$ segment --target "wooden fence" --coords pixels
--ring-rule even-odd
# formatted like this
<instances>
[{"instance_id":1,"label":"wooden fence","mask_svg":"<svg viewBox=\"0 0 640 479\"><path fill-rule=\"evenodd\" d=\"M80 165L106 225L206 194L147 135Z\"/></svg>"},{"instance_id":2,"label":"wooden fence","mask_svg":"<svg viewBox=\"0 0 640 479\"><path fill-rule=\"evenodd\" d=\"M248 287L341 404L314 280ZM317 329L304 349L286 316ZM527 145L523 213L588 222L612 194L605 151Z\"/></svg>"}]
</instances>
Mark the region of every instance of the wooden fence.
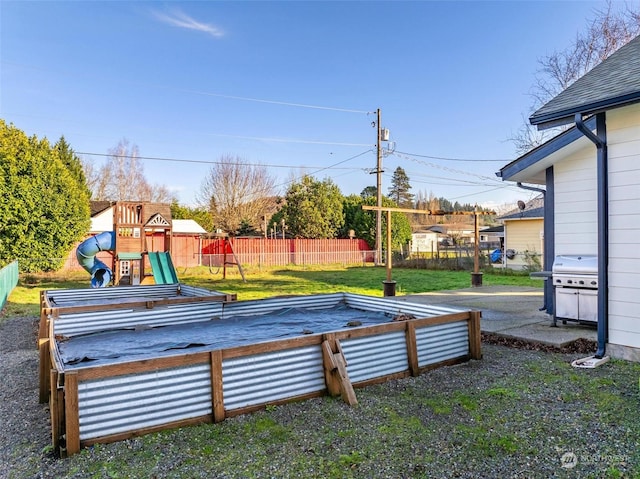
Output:
<instances>
[{"instance_id":1,"label":"wooden fence","mask_svg":"<svg viewBox=\"0 0 640 479\"><path fill-rule=\"evenodd\" d=\"M224 239L208 239L197 236L176 236L172 238L171 258L175 267L182 268L197 266L221 266L225 260L225 253L229 262L234 262L232 248L240 264L264 267L294 265L357 264L373 263L375 259L375 251L371 250L366 241L361 239L277 239L255 238L229 238L226 243ZM69 252L62 269L66 271L78 271L82 270L76 258L76 246ZM112 259L112 252L101 251L96 257L111 267Z\"/></svg>"},{"instance_id":2,"label":"wooden fence","mask_svg":"<svg viewBox=\"0 0 640 479\"><path fill-rule=\"evenodd\" d=\"M206 266L220 266L225 260L225 253L228 261L233 261L232 252L242 265L251 265L265 267L276 266L297 265L338 264L362 264L375 261L375 254L365 240L357 239L278 239L256 238L232 238L227 241L223 239L202 239L202 264Z\"/></svg>"}]
</instances>

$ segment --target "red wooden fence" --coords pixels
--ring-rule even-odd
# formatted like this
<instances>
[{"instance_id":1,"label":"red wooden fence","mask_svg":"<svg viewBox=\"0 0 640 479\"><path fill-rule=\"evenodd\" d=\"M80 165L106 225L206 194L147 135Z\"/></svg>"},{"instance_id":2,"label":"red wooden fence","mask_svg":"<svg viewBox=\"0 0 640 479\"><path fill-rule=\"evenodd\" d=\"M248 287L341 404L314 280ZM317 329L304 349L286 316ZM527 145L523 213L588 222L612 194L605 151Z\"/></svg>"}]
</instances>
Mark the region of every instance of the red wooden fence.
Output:
<instances>
[{"instance_id":1,"label":"red wooden fence","mask_svg":"<svg viewBox=\"0 0 640 479\"><path fill-rule=\"evenodd\" d=\"M243 265L251 265L263 267L294 265L338 264L361 264L374 261L375 253L363 239L276 239L254 238L231 238L227 240L232 246L238 261ZM175 235L172 239L171 257L174 265L181 268L201 265L208 266L221 266L224 260L224 252L225 239L206 239L196 236L179 236ZM63 270L81 270L75 256L75 246L66 259ZM110 266L112 261L112 252L101 252L96 256ZM231 247L226 246L227 262L234 262Z\"/></svg>"},{"instance_id":2,"label":"red wooden fence","mask_svg":"<svg viewBox=\"0 0 640 479\"><path fill-rule=\"evenodd\" d=\"M209 266L220 266L224 260L225 248L226 243L227 261L233 261L231 247L241 265L272 266L297 265L332 264L361 264L374 261L374 253L364 240L353 239L277 239L255 238L230 238L227 243L222 239L202 239L202 264Z\"/></svg>"}]
</instances>

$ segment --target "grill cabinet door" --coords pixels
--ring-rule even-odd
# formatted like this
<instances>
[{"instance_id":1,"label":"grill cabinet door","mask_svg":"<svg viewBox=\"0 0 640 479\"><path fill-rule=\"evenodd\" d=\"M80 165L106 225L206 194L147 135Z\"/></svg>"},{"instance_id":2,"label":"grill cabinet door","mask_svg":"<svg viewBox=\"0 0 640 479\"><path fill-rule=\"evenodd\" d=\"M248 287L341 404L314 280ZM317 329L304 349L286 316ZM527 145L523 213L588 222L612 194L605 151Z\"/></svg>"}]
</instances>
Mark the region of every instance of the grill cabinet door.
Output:
<instances>
[{"instance_id":1,"label":"grill cabinet door","mask_svg":"<svg viewBox=\"0 0 640 479\"><path fill-rule=\"evenodd\" d=\"M577 320L579 319L578 314L578 291L573 288L569 288L555 287L556 295L556 317Z\"/></svg>"},{"instance_id":2,"label":"grill cabinet door","mask_svg":"<svg viewBox=\"0 0 640 479\"><path fill-rule=\"evenodd\" d=\"M597 290L585 289L579 290L578 299L578 319L581 321L588 321L597 322Z\"/></svg>"}]
</instances>

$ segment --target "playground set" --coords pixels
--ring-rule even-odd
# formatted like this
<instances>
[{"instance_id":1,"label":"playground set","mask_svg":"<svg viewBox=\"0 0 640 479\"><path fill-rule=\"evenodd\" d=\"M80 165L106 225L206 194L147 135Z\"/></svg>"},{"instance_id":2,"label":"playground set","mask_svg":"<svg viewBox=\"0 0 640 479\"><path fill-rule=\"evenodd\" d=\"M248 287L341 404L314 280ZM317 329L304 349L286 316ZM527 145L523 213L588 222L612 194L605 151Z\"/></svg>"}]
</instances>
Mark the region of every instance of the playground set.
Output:
<instances>
[{"instance_id":1,"label":"playground set","mask_svg":"<svg viewBox=\"0 0 640 479\"><path fill-rule=\"evenodd\" d=\"M144 202L114 202L113 207L113 230L100 233L85 240L76 248L76 256L80 265L91 275L91 288L107 287L111 282L115 285L168 284L178 283L177 275L170 256L172 228L169 208L164 215L159 212L148 211L155 204ZM96 257L102 250L112 253L111 266Z\"/></svg>"}]
</instances>

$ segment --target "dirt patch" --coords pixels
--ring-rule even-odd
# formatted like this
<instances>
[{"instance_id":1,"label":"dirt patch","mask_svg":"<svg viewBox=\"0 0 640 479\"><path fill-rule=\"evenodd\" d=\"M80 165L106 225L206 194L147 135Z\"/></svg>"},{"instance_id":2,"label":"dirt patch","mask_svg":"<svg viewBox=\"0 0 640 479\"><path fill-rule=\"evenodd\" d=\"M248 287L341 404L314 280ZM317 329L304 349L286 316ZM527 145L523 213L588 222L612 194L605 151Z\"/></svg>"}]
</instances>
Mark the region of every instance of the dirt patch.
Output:
<instances>
[{"instance_id":1,"label":"dirt patch","mask_svg":"<svg viewBox=\"0 0 640 479\"><path fill-rule=\"evenodd\" d=\"M493 333L482 332L481 337L482 341L486 343L506 346L508 347L527 350L549 352L571 354L593 354L597 349L597 342L588 339L580 338L562 346L551 345L540 342L521 339Z\"/></svg>"}]
</instances>

